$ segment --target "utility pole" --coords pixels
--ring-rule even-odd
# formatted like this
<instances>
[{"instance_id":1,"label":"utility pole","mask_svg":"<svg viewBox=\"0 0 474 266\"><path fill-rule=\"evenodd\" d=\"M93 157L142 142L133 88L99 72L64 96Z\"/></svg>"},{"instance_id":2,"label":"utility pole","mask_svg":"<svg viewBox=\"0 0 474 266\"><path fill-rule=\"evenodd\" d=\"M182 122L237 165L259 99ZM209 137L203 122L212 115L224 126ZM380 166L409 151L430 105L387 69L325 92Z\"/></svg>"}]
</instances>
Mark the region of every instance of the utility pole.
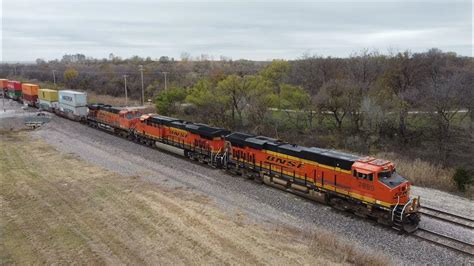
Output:
<instances>
[{"instance_id":1,"label":"utility pole","mask_svg":"<svg viewBox=\"0 0 474 266\"><path fill-rule=\"evenodd\" d=\"M142 106L144 106L144 87L143 72L143 65L139 65L139 69L141 73L141 80L142 96Z\"/></svg>"},{"instance_id":2,"label":"utility pole","mask_svg":"<svg viewBox=\"0 0 474 266\"><path fill-rule=\"evenodd\" d=\"M168 72L163 72L165 79L165 92L167 89L167 76Z\"/></svg>"},{"instance_id":3,"label":"utility pole","mask_svg":"<svg viewBox=\"0 0 474 266\"><path fill-rule=\"evenodd\" d=\"M2 90L2 104L4 112L6 112L5 101L4 102L5 96L5 91L3 87L1 88Z\"/></svg>"},{"instance_id":4,"label":"utility pole","mask_svg":"<svg viewBox=\"0 0 474 266\"><path fill-rule=\"evenodd\" d=\"M54 85L56 85L56 78L55 74L56 70L52 70L53 74Z\"/></svg>"},{"instance_id":5,"label":"utility pole","mask_svg":"<svg viewBox=\"0 0 474 266\"><path fill-rule=\"evenodd\" d=\"M128 101L127 86L127 75L123 75L124 79L125 95L125 106L128 106Z\"/></svg>"}]
</instances>

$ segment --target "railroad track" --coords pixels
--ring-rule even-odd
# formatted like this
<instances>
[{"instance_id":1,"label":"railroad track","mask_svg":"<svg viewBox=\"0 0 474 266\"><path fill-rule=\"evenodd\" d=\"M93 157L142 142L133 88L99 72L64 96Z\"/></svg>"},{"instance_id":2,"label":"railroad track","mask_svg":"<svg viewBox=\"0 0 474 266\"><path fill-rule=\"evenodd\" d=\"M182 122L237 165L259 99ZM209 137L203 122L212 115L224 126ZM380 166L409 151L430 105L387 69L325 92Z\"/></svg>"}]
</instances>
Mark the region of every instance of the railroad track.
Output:
<instances>
[{"instance_id":1,"label":"railroad track","mask_svg":"<svg viewBox=\"0 0 474 266\"><path fill-rule=\"evenodd\" d=\"M471 229L474 229L474 219L456 214L451 213L441 210L432 207L422 206L420 210L420 213L426 216L443 221Z\"/></svg>"},{"instance_id":2,"label":"railroad track","mask_svg":"<svg viewBox=\"0 0 474 266\"><path fill-rule=\"evenodd\" d=\"M413 233L413 235L424 240L431 242L437 245L445 247L471 256L474 256L474 245L470 243L460 240L451 237L446 235L422 228L418 228L418 230Z\"/></svg>"}]
</instances>

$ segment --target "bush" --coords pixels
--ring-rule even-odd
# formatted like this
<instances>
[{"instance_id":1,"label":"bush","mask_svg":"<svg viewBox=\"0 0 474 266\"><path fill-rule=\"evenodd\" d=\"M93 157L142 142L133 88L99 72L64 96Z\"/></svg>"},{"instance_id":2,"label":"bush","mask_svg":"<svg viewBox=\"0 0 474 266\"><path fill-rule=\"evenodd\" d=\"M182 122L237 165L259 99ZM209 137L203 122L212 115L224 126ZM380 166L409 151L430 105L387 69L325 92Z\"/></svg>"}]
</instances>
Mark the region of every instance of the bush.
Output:
<instances>
[{"instance_id":1,"label":"bush","mask_svg":"<svg viewBox=\"0 0 474 266\"><path fill-rule=\"evenodd\" d=\"M183 102L186 97L186 89L182 88L173 87L167 90L163 90L158 93L155 98L155 105L158 113L162 115L171 115L175 114L177 107Z\"/></svg>"},{"instance_id":2,"label":"bush","mask_svg":"<svg viewBox=\"0 0 474 266\"><path fill-rule=\"evenodd\" d=\"M472 171L471 173L466 170L463 168L457 168L453 176L453 179L456 184L458 189L463 192L466 190L466 186L474 183L474 179Z\"/></svg>"},{"instance_id":3,"label":"bush","mask_svg":"<svg viewBox=\"0 0 474 266\"><path fill-rule=\"evenodd\" d=\"M439 164L435 164L418 159L413 160L393 153L379 153L374 157L387 159L395 163L397 172L412 182L413 185L432 188L452 192L456 191L456 185L452 177L453 177L455 171L451 168L446 168Z\"/></svg>"}]
</instances>

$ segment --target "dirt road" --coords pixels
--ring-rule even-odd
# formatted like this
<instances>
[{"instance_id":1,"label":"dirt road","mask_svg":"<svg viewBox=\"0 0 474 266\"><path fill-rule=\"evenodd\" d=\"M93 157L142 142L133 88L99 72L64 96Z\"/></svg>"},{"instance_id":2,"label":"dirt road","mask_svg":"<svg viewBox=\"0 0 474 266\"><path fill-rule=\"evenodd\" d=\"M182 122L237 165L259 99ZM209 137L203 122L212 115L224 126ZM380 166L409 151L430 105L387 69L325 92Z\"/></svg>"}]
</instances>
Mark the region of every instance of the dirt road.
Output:
<instances>
[{"instance_id":1,"label":"dirt road","mask_svg":"<svg viewBox=\"0 0 474 266\"><path fill-rule=\"evenodd\" d=\"M306 235L283 227L267 228L249 221L240 212L232 215L222 212L206 197L180 187L170 189L134 176L124 176L80 160L74 155L61 153L40 140L31 138L27 132L2 132L0 136L1 186L0 193L2 240L0 247L0 264L62 264L75 262L81 264L192 264L311 264L358 261L383 264L384 260L356 252L349 245L337 242L332 235Z\"/></svg>"}]
</instances>

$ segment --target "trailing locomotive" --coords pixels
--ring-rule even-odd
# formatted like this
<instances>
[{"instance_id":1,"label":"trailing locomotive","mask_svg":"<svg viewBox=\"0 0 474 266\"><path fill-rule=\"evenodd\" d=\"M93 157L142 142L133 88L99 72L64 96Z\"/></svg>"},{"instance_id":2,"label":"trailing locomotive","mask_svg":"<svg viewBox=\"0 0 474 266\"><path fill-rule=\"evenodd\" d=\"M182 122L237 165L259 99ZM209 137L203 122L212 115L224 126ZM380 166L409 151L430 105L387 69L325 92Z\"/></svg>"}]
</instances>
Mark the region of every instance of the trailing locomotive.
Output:
<instances>
[{"instance_id":1,"label":"trailing locomotive","mask_svg":"<svg viewBox=\"0 0 474 266\"><path fill-rule=\"evenodd\" d=\"M222 128L212 127L207 125L194 123L159 115L143 115L133 131L134 137L138 142L164 149L200 162L208 164L215 167L221 167L223 163L222 155L224 154L225 142L225 136L231 132Z\"/></svg>"}]
</instances>

